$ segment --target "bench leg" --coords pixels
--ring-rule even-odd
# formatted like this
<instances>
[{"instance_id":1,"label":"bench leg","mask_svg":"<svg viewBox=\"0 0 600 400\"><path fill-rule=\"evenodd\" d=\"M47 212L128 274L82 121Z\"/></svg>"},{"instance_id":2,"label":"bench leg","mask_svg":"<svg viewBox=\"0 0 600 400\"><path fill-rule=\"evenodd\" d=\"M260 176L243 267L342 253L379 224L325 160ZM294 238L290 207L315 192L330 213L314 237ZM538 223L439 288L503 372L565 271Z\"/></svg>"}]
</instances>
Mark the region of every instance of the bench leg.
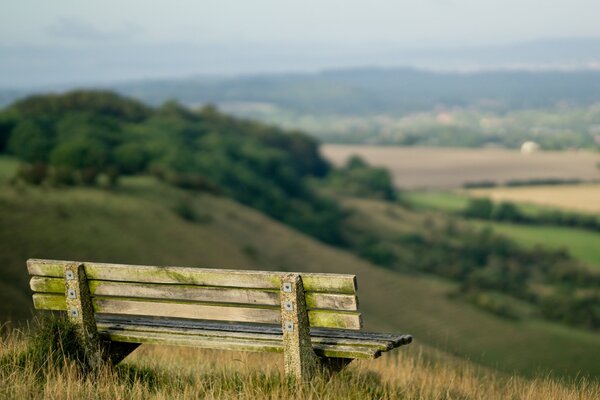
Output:
<instances>
[{"instance_id":1,"label":"bench leg","mask_svg":"<svg viewBox=\"0 0 600 400\"><path fill-rule=\"evenodd\" d=\"M66 265L64 271L65 276L66 300L68 317L78 328L78 337L81 344L84 348L87 366L93 370L97 370L102 366L107 364L114 365L121 361L129 354L139 346L139 344L110 342L102 341L98 335L91 296L83 264L75 263Z\"/></svg>"},{"instance_id":2,"label":"bench leg","mask_svg":"<svg viewBox=\"0 0 600 400\"><path fill-rule=\"evenodd\" d=\"M87 365L92 369L98 369L105 361L105 350L99 338L97 331L91 297L83 264L77 263L65 265L64 271L65 275L66 302L68 318L72 322L78 327L78 335L80 343L84 348Z\"/></svg>"},{"instance_id":3,"label":"bench leg","mask_svg":"<svg viewBox=\"0 0 600 400\"><path fill-rule=\"evenodd\" d=\"M319 360L313 350L310 337L310 329L305 300L304 291L301 278L299 274L287 274L282 279L282 285L280 293L283 337L285 371L287 376L299 382L305 382L310 380L319 369Z\"/></svg>"}]
</instances>

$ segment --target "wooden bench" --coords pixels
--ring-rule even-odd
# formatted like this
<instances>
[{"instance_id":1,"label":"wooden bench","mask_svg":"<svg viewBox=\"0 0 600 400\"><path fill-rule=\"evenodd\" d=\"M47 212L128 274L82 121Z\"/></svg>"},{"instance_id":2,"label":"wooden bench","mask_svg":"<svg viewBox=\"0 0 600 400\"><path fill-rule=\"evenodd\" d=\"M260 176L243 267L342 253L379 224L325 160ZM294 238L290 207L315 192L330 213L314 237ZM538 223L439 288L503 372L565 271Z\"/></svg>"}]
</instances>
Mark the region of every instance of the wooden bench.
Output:
<instances>
[{"instance_id":1,"label":"wooden bench","mask_svg":"<svg viewBox=\"0 0 600 400\"><path fill-rule=\"evenodd\" d=\"M392 349L411 342L412 336L403 334L358 332L363 323L358 308L356 278L353 274L297 273L126 265L30 259L27 264L35 309L66 311L70 319L77 324L81 341L88 351L88 362L92 367L107 362L117 363L142 343L156 343L228 350L283 352L286 374L306 381L319 370L339 371L352 360L360 358L373 359Z\"/></svg>"}]
</instances>

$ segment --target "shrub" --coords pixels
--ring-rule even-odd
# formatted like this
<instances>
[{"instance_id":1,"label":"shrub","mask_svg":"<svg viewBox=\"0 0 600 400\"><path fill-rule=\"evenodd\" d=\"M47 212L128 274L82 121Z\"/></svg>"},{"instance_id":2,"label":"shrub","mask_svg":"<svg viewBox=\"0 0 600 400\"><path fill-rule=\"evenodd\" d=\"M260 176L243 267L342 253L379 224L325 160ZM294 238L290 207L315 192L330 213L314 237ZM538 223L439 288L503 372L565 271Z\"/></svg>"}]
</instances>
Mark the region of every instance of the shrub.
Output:
<instances>
[{"instance_id":1,"label":"shrub","mask_svg":"<svg viewBox=\"0 0 600 400\"><path fill-rule=\"evenodd\" d=\"M48 166L44 163L36 163L32 164L22 164L19 168L17 172L17 177L28 183L35 185L40 185L46 178L48 174Z\"/></svg>"},{"instance_id":2,"label":"shrub","mask_svg":"<svg viewBox=\"0 0 600 400\"><path fill-rule=\"evenodd\" d=\"M491 200L487 198L475 198L470 200L464 212L464 214L466 217L482 219L490 219L492 215L493 209L493 204Z\"/></svg>"}]
</instances>

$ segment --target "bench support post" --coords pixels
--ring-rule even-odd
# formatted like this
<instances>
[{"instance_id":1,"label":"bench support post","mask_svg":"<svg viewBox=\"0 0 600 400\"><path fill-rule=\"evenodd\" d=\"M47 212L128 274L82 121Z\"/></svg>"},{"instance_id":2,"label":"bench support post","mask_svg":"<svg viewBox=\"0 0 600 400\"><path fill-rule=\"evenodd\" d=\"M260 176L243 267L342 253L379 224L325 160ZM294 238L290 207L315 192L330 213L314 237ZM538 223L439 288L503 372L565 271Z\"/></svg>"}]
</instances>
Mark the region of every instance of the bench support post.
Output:
<instances>
[{"instance_id":1,"label":"bench support post","mask_svg":"<svg viewBox=\"0 0 600 400\"><path fill-rule=\"evenodd\" d=\"M65 283L65 291L68 319L78 327L78 334L79 340L85 351L86 362L89 367L95 370L99 369L106 362L113 364L117 363L139 346L139 344L121 343L105 343L100 340L97 330L91 296L83 264L79 263L66 264L64 269Z\"/></svg>"},{"instance_id":2,"label":"bench support post","mask_svg":"<svg viewBox=\"0 0 600 400\"><path fill-rule=\"evenodd\" d=\"M299 274L286 274L282 279L280 295L283 337L285 371L288 376L293 378L300 382L305 382L311 379L317 371L319 363L318 358L313 350L310 337L310 328L302 280Z\"/></svg>"},{"instance_id":3,"label":"bench support post","mask_svg":"<svg viewBox=\"0 0 600 400\"><path fill-rule=\"evenodd\" d=\"M83 264L76 263L64 265L67 313L69 320L75 324L78 328L78 335L80 343L84 348L87 365L93 369L98 369L104 362L103 349L98 334L94 317L94 313L89 290Z\"/></svg>"}]
</instances>

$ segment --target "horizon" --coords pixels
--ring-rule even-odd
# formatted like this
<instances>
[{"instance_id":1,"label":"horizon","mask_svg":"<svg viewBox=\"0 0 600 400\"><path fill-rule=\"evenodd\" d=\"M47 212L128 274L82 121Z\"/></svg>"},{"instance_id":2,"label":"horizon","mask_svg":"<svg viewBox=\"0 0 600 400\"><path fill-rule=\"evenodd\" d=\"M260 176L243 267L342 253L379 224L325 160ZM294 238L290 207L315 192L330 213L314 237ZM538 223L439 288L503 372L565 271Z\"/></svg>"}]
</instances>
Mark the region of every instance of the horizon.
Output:
<instances>
[{"instance_id":1,"label":"horizon","mask_svg":"<svg viewBox=\"0 0 600 400\"><path fill-rule=\"evenodd\" d=\"M229 77L260 74L311 73L327 70L363 67L388 68L410 67L443 71L474 71L500 69L533 70L556 69L600 69L600 30L595 17L600 11L600 4L589 0L557 0L550 8L540 0L512 1L495 4L462 0L434 0L422 2L395 2L380 0L371 3L330 1L325 3L313 1L280 3L274 0L259 0L248 5L225 1L214 3L179 2L176 6L162 0L117 2L112 0L82 4L65 0L54 1L51 5L35 0L0 5L0 88L14 89L61 85L86 85L218 75Z\"/></svg>"},{"instance_id":2,"label":"horizon","mask_svg":"<svg viewBox=\"0 0 600 400\"><path fill-rule=\"evenodd\" d=\"M600 38L583 37L537 40L492 46L479 46L409 49L376 52L371 59L366 59L363 54L350 52L344 55L327 55L322 51L323 58L302 63L274 55L273 50L259 48L265 59L253 59L236 47L220 48L216 46L182 45L175 47L171 45L122 45L118 46L99 44L91 46L76 46L68 45L35 47L27 46L0 46L0 56L7 61L0 66L0 91L62 90L83 86L106 86L149 81L170 81L194 79L228 79L267 76L305 75L352 70L378 70L382 71L406 69L445 74L469 74L502 72L593 71L600 70ZM219 51L220 58L213 58L211 64L203 64L203 55ZM272 62L273 57L277 58L277 62Z\"/></svg>"}]
</instances>

